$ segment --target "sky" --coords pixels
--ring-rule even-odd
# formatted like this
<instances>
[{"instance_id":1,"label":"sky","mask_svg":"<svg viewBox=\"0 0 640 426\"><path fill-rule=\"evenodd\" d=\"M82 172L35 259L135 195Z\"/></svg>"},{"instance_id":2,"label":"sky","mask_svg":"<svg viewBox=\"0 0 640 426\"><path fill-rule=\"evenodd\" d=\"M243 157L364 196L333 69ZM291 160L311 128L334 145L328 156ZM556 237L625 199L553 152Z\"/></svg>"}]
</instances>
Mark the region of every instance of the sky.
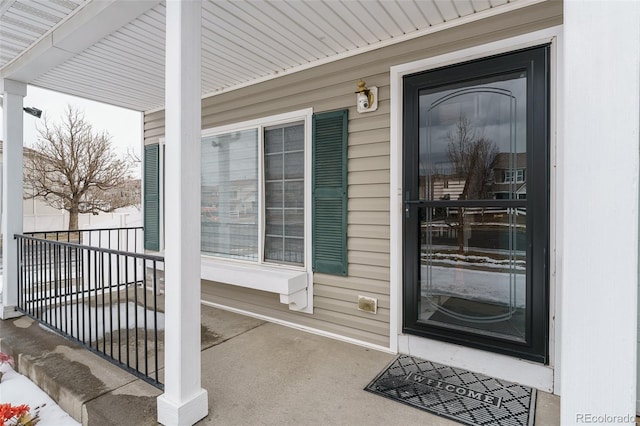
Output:
<instances>
[{"instance_id":1,"label":"sky","mask_svg":"<svg viewBox=\"0 0 640 426\"><path fill-rule=\"evenodd\" d=\"M50 123L60 123L68 105L73 106L84 112L86 120L98 131L107 131L111 136L114 149L119 153L126 154L129 147L140 157L142 130L142 114L139 112L47 90L32 86L28 86L27 95L24 99L24 106L37 108L43 111L43 119L45 115ZM38 126L42 127L43 121L25 113L24 118L24 143L27 147L32 146L38 137ZM3 124L0 118L0 138L2 140Z\"/></svg>"}]
</instances>

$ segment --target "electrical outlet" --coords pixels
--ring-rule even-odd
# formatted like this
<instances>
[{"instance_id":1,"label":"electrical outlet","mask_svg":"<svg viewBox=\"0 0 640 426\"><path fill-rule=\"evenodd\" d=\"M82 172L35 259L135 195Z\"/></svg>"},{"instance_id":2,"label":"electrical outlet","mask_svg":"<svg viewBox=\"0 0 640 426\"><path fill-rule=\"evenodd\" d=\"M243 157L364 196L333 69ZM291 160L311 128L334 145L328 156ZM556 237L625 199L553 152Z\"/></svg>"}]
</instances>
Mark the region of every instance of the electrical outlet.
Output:
<instances>
[{"instance_id":1,"label":"electrical outlet","mask_svg":"<svg viewBox=\"0 0 640 426\"><path fill-rule=\"evenodd\" d=\"M375 314L377 314L377 299L359 295L358 298L358 310Z\"/></svg>"}]
</instances>

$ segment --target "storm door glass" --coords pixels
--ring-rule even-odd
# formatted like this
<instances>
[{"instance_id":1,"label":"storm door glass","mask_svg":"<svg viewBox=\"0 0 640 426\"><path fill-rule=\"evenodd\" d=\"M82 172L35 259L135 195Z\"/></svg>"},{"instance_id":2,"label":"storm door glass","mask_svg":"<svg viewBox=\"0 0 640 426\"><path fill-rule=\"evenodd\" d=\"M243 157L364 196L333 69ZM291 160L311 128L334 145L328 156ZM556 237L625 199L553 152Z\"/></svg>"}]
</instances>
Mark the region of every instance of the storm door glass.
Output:
<instances>
[{"instance_id":1,"label":"storm door glass","mask_svg":"<svg viewBox=\"0 0 640 426\"><path fill-rule=\"evenodd\" d=\"M534 248L534 235L547 235L548 218L547 186L546 73L532 66L537 57L544 64L546 48L532 50L420 74L405 78L405 95L412 110L405 115L405 258L410 258L405 263L405 330L501 352L526 352L529 358L540 360L546 358L545 345L534 348L534 340L544 340L546 293L545 262L532 263L533 258L546 256L546 238L541 238Z\"/></svg>"}]
</instances>

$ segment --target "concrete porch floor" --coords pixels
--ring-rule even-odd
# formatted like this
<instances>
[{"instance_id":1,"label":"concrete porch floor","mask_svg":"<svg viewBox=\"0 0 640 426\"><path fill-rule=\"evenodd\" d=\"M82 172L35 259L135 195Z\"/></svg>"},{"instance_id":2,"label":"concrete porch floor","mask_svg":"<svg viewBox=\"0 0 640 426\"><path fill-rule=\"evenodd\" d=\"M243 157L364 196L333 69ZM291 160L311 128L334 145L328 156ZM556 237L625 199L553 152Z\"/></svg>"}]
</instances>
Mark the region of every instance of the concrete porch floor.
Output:
<instances>
[{"instance_id":1,"label":"concrete porch floor","mask_svg":"<svg viewBox=\"0 0 640 426\"><path fill-rule=\"evenodd\" d=\"M363 389L395 356L214 308L202 306L202 385L209 393L209 415L197 424L250 425L389 425L453 425L457 423L367 392ZM160 391L90 352L52 332L45 330L28 317L15 319L0 321L0 350L13 355L19 372L27 376L50 395L70 415L85 425L156 425L156 399ZM535 425L559 425L559 398L539 391L536 406Z\"/></svg>"}]
</instances>

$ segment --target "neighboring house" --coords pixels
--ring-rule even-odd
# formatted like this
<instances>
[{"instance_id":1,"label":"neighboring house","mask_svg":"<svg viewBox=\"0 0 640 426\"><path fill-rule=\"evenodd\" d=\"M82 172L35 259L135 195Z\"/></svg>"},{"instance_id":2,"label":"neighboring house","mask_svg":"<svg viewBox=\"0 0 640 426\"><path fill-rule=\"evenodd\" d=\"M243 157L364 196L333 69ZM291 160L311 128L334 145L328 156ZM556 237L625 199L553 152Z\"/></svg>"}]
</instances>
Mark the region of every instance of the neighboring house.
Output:
<instances>
[{"instance_id":1,"label":"neighboring house","mask_svg":"<svg viewBox=\"0 0 640 426\"><path fill-rule=\"evenodd\" d=\"M134 179L125 183L124 187L110 190L111 195L115 197L125 197L132 200L132 207L118 209L111 213L102 213L98 215L88 214L80 214L78 220L79 228L94 228L99 225L103 227L120 226L138 226L142 223L140 206L141 188L141 179ZM23 199L23 232L64 230L68 228L69 215L66 210L53 208L41 197ZM34 151L24 146L23 153L25 157L32 155ZM0 139L0 161L2 158L2 143ZM2 163L0 163L0 175L2 172ZM28 187L23 191L28 194ZM0 196L0 207L3 201Z\"/></svg>"},{"instance_id":2,"label":"neighboring house","mask_svg":"<svg viewBox=\"0 0 640 426\"><path fill-rule=\"evenodd\" d=\"M420 199L427 199L428 188L433 200L459 200L464 190L466 179L462 176L454 174L431 174L428 185L427 182L426 176L420 176Z\"/></svg>"},{"instance_id":3,"label":"neighboring house","mask_svg":"<svg viewBox=\"0 0 640 426\"><path fill-rule=\"evenodd\" d=\"M487 181L483 184L488 186L487 195L494 199L526 199L526 183L527 153L512 153L499 152L491 163ZM420 199L447 200L460 200L465 191L466 177L456 173L445 174L441 172L430 174L427 185L427 176L420 174Z\"/></svg>"},{"instance_id":4,"label":"neighboring house","mask_svg":"<svg viewBox=\"0 0 640 426\"><path fill-rule=\"evenodd\" d=\"M200 389L199 344L197 324L201 302L383 351L400 352L514 381L561 395L562 422L571 425L581 413L606 416L630 415L636 404L639 161L640 97L640 5L634 2L514 0L468 1L425 1L413 2L211 2L88 2L48 38L42 38L30 49L18 48L20 60L0 62L0 78L4 78L5 104L21 105L27 83L139 110L144 120L144 221L146 250L166 256L167 343L165 392L158 401L160 422L194 423L206 413L206 392ZM496 150L494 165L474 166L474 177L443 176L450 138L463 118L478 141L472 154L486 162ZM17 107L4 125L18 135ZM609 210L620 232L602 224ZM354 94L362 78L372 95ZM479 252L486 265L471 264ZM459 199L467 183L472 187L464 200ZM3 226L14 230L17 218Z\"/></svg>"},{"instance_id":5,"label":"neighboring house","mask_svg":"<svg viewBox=\"0 0 640 426\"><path fill-rule=\"evenodd\" d=\"M492 167L493 173L493 180L490 191L496 199L507 199L511 198L526 199L526 183L527 157L526 153L517 153L513 156L506 153L501 153L496 156Z\"/></svg>"},{"instance_id":6,"label":"neighboring house","mask_svg":"<svg viewBox=\"0 0 640 426\"><path fill-rule=\"evenodd\" d=\"M60 227L64 216L64 212L57 209L52 208L41 199L37 198L25 198L23 202L24 222L24 229L26 232L38 230L45 230L64 229L64 226ZM23 149L23 157L33 155L33 151L25 146ZM2 158L3 148L3 143L0 139L0 159ZM28 188L23 189L26 195ZM0 171L2 170L3 164L0 164ZM3 203L0 200L0 205Z\"/></svg>"}]
</instances>

